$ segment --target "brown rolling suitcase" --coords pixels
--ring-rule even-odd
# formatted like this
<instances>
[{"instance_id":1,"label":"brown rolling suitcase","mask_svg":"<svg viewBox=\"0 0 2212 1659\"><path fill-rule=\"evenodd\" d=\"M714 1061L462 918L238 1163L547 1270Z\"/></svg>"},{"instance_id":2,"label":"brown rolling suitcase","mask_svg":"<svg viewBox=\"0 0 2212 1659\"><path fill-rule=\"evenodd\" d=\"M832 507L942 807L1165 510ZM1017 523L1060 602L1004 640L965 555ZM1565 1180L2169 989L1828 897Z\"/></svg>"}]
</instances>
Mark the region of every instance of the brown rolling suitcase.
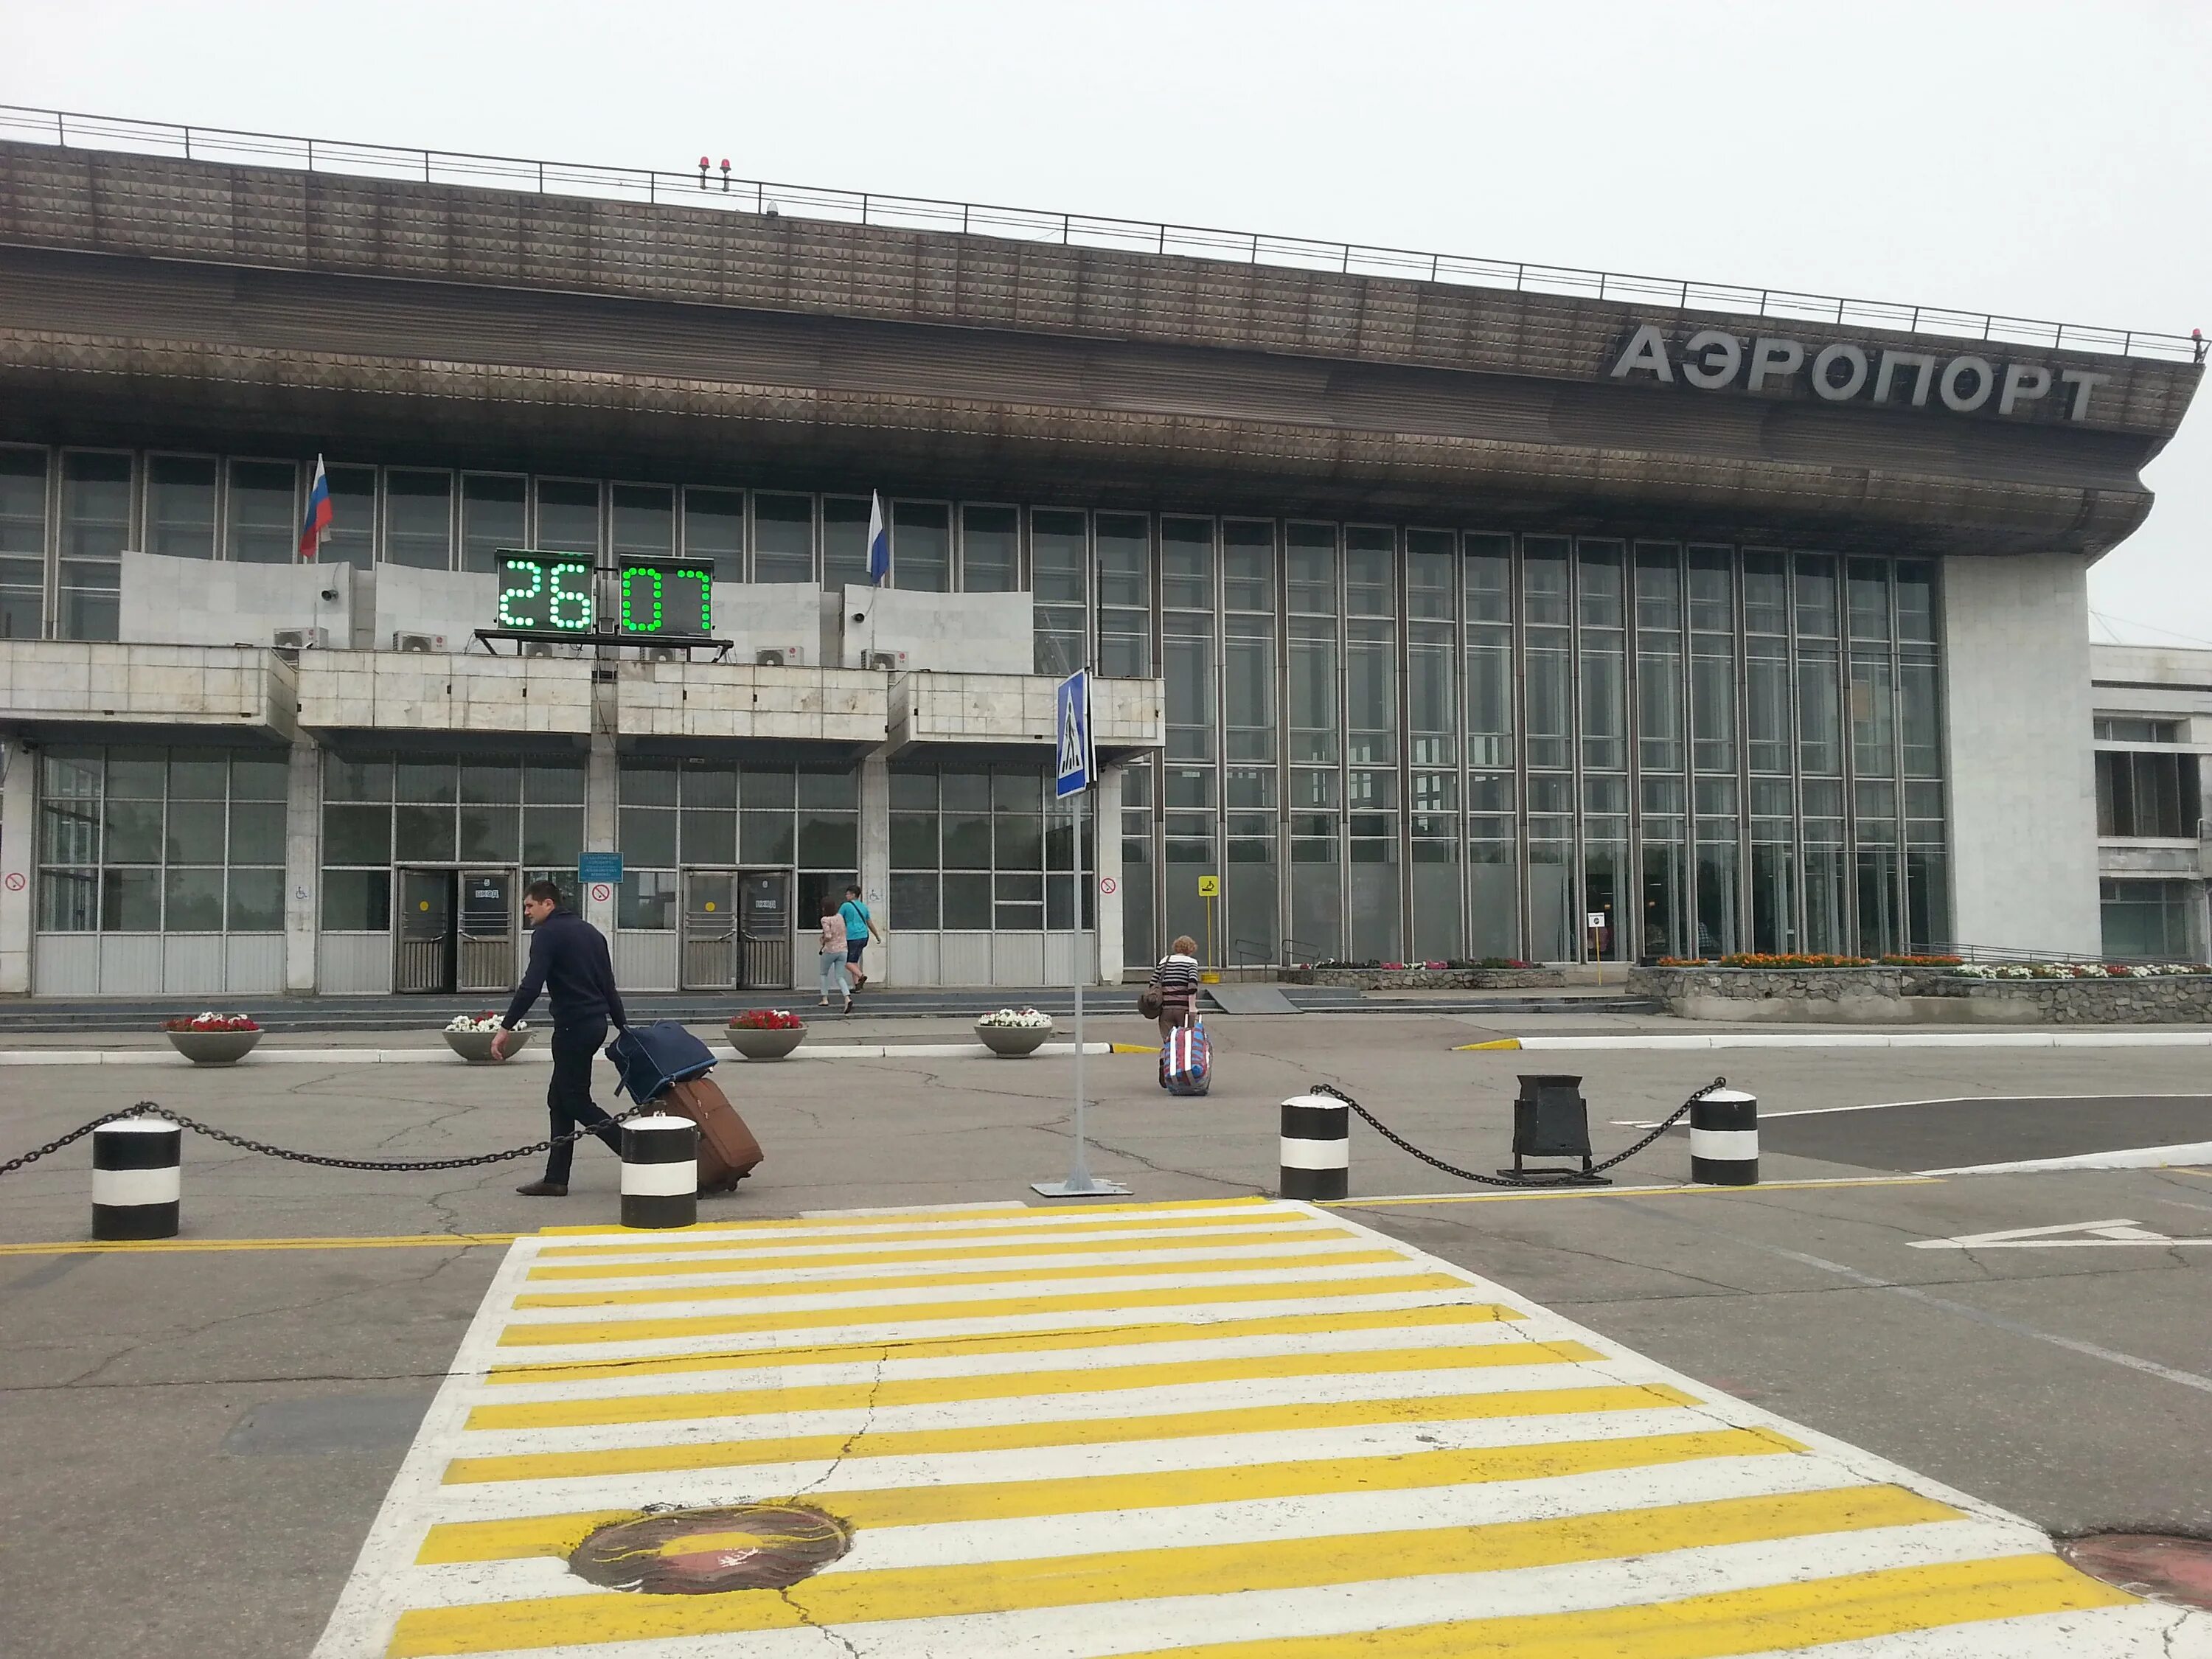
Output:
<instances>
[{"instance_id":1,"label":"brown rolling suitcase","mask_svg":"<svg viewBox=\"0 0 2212 1659\"><path fill-rule=\"evenodd\" d=\"M702 1194L730 1191L762 1161L763 1154L757 1139L728 1102L710 1074L674 1084L653 1103L665 1111L690 1119L699 1127L698 1190Z\"/></svg>"}]
</instances>

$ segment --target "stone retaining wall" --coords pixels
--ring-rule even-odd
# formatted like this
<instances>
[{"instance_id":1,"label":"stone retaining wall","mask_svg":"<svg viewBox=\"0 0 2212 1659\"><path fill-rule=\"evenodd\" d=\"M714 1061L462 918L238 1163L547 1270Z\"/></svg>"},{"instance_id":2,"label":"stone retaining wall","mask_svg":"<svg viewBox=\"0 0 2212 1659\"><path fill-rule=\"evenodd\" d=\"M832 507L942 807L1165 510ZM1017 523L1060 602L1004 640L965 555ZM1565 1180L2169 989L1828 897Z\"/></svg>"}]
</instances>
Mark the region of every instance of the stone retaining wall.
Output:
<instances>
[{"instance_id":1,"label":"stone retaining wall","mask_svg":"<svg viewBox=\"0 0 2212 1659\"><path fill-rule=\"evenodd\" d=\"M1627 994L1660 999L1679 1018L1737 1022L1997 1024L2055 1025L2212 1024L2212 975L2078 980L1985 980L1965 978L1942 969L1871 967L1848 969L1764 969L1637 968L1629 975Z\"/></svg>"},{"instance_id":2,"label":"stone retaining wall","mask_svg":"<svg viewBox=\"0 0 2212 1659\"><path fill-rule=\"evenodd\" d=\"M1564 967L1534 967L1526 969L1285 969L1278 975L1280 983L1324 986L1372 990L1401 989L1506 989L1562 988L1568 982Z\"/></svg>"}]
</instances>

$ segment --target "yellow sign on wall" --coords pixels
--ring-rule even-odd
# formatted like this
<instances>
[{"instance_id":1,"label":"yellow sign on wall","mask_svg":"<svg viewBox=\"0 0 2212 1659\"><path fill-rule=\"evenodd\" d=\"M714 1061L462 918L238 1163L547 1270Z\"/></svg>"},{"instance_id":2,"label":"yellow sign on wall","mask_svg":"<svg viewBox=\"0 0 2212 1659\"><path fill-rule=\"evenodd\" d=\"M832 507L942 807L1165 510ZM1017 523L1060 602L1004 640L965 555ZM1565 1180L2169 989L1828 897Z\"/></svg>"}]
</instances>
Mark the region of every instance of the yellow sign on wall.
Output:
<instances>
[{"instance_id":1,"label":"yellow sign on wall","mask_svg":"<svg viewBox=\"0 0 2212 1659\"><path fill-rule=\"evenodd\" d=\"M1219 878L1218 875L1202 875L1198 878L1198 895L1202 897L1215 897L1219 896Z\"/></svg>"}]
</instances>

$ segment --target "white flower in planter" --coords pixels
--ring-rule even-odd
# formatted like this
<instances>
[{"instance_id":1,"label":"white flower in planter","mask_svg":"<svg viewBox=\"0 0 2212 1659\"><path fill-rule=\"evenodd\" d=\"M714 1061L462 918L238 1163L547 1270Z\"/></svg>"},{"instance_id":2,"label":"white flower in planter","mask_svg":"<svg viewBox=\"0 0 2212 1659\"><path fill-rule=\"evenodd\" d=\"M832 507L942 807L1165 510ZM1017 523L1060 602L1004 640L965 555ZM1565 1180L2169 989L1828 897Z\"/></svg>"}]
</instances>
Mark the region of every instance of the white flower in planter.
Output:
<instances>
[{"instance_id":1,"label":"white flower in planter","mask_svg":"<svg viewBox=\"0 0 2212 1659\"><path fill-rule=\"evenodd\" d=\"M445 1029L449 1032L462 1033L487 1034L501 1029L501 1017L495 1013L488 1012L474 1016L465 1015L456 1016ZM519 1022L513 1029L519 1032L528 1030L527 1022Z\"/></svg>"},{"instance_id":2,"label":"white flower in planter","mask_svg":"<svg viewBox=\"0 0 2212 1659\"><path fill-rule=\"evenodd\" d=\"M1008 1007L979 1018L976 1023L979 1026L1018 1030L1050 1030L1054 1024L1052 1018L1032 1008L1025 1007L1018 1009Z\"/></svg>"}]
</instances>

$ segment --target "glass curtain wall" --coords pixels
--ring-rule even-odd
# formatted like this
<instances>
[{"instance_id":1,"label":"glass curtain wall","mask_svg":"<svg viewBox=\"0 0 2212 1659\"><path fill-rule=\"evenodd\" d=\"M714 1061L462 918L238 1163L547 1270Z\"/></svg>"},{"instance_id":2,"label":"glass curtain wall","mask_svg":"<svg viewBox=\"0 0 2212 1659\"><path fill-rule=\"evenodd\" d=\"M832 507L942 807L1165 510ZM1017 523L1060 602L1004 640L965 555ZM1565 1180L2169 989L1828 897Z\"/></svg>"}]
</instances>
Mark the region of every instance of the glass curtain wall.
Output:
<instances>
[{"instance_id":1,"label":"glass curtain wall","mask_svg":"<svg viewBox=\"0 0 2212 1659\"><path fill-rule=\"evenodd\" d=\"M1222 869L1221 923L1224 962L1232 966L1273 963L1280 958L1278 752L1279 741L1279 592L1275 527L1270 521L1224 520L1221 532L1225 860Z\"/></svg>"},{"instance_id":2,"label":"glass curtain wall","mask_svg":"<svg viewBox=\"0 0 2212 1659\"><path fill-rule=\"evenodd\" d=\"M43 450L0 447L0 639L37 639L43 636L46 536L47 456Z\"/></svg>"},{"instance_id":3,"label":"glass curtain wall","mask_svg":"<svg viewBox=\"0 0 2212 1659\"><path fill-rule=\"evenodd\" d=\"M1343 817L1340 608L1337 538L1334 526L1291 523L1285 527L1285 555L1288 823L1291 851L1285 946L1291 959L1310 962L1344 956Z\"/></svg>"},{"instance_id":4,"label":"glass curtain wall","mask_svg":"<svg viewBox=\"0 0 2212 1659\"><path fill-rule=\"evenodd\" d=\"M1165 687L1166 744L1164 758L1164 917L1165 939L1188 935L1197 942L1201 962L1218 964L1223 958L1218 902L1199 893L1200 877L1219 877L1220 736L1215 647L1218 599L1215 589L1214 525L1210 519L1169 516L1160 520L1161 668Z\"/></svg>"}]
</instances>

